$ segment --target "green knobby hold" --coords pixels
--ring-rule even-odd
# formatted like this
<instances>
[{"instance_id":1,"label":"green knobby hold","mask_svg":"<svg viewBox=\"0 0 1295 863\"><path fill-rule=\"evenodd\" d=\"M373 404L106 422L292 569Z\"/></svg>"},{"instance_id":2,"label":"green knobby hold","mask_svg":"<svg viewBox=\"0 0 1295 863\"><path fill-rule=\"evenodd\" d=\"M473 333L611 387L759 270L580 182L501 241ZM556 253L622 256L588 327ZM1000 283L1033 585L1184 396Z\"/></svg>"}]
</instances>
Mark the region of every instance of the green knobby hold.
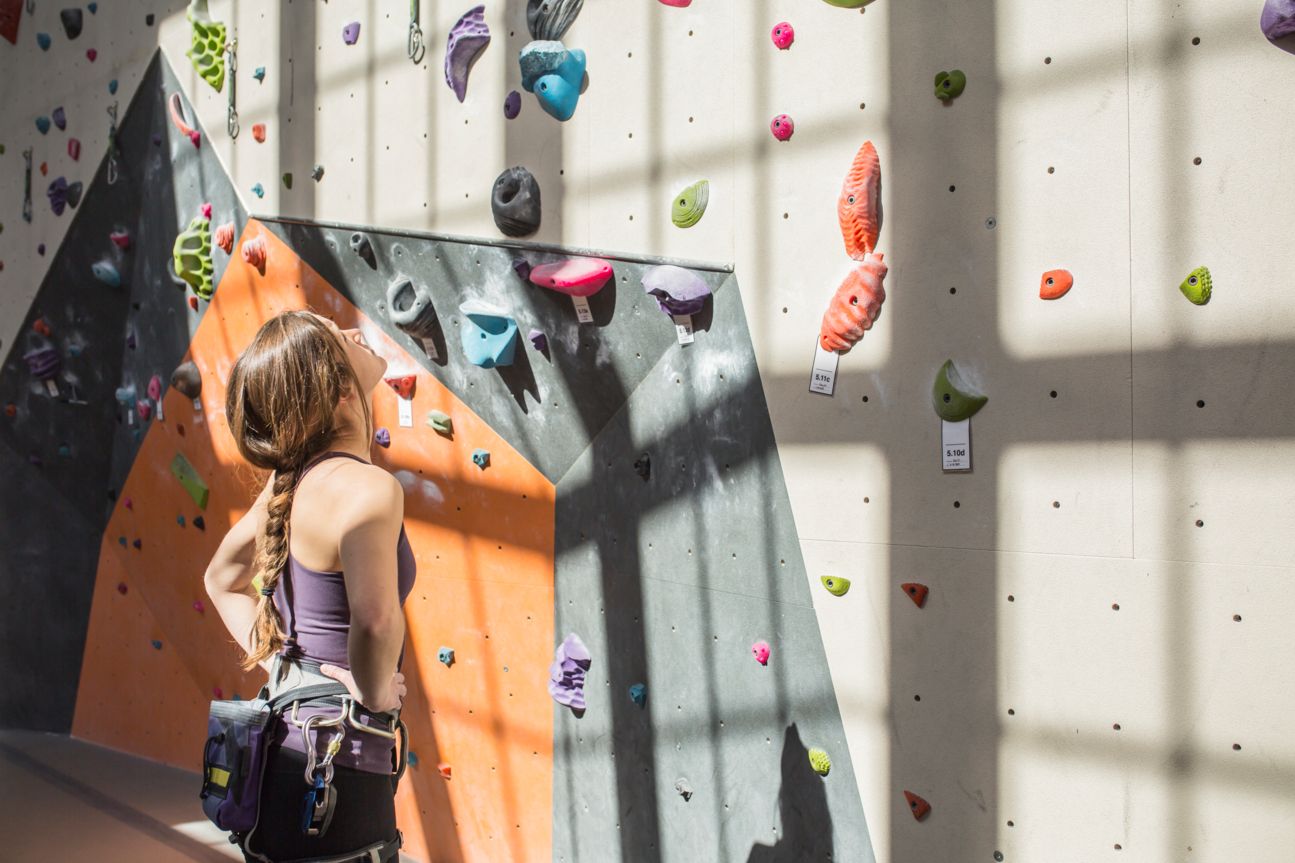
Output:
<instances>
[{"instance_id":1,"label":"green knobby hold","mask_svg":"<svg viewBox=\"0 0 1295 863\"><path fill-rule=\"evenodd\" d=\"M938 99L947 102L961 95L965 90L967 79L964 72L956 69L950 72L942 71L935 76L935 94Z\"/></svg>"},{"instance_id":2,"label":"green knobby hold","mask_svg":"<svg viewBox=\"0 0 1295 863\"><path fill-rule=\"evenodd\" d=\"M704 214L708 203L709 189L709 182L703 179L687 187L675 196L672 206L672 221L675 226L681 228L688 228L697 224Z\"/></svg>"},{"instance_id":3,"label":"green knobby hold","mask_svg":"<svg viewBox=\"0 0 1295 863\"><path fill-rule=\"evenodd\" d=\"M444 412L437 410L432 410L427 413L426 425L434 429L437 433L448 436L453 434L453 423L451 418Z\"/></svg>"},{"instance_id":4,"label":"green knobby hold","mask_svg":"<svg viewBox=\"0 0 1295 863\"><path fill-rule=\"evenodd\" d=\"M872 0L824 0L827 4L840 8L846 8L850 9L861 8L872 2Z\"/></svg>"},{"instance_id":5,"label":"green knobby hold","mask_svg":"<svg viewBox=\"0 0 1295 863\"><path fill-rule=\"evenodd\" d=\"M826 590L836 596L843 596L849 591L851 584L850 579L832 576L821 576L821 582Z\"/></svg>"},{"instance_id":6,"label":"green knobby hold","mask_svg":"<svg viewBox=\"0 0 1295 863\"><path fill-rule=\"evenodd\" d=\"M185 14L192 27L191 47L187 54L198 74L218 92L222 90L225 77L224 53L227 40L226 25L222 22L213 21L209 15L207 0L191 0Z\"/></svg>"},{"instance_id":7,"label":"green knobby hold","mask_svg":"<svg viewBox=\"0 0 1295 863\"><path fill-rule=\"evenodd\" d=\"M1212 280L1210 272L1207 267L1202 266L1193 270L1189 275L1180 285L1180 290L1188 300L1197 305L1204 305L1208 303L1212 294Z\"/></svg>"},{"instance_id":8,"label":"green knobby hold","mask_svg":"<svg viewBox=\"0 0 1295 863\"><path fill-rule=\"evenodd\" d=\"M825 750L818 748L813 748L808 751L808 756L812 769L821 776L826 776L830 771L832 765L830 757Z\"/></svg>"},{"instance_id":9,"label":"green knobby hold","mask_svg":"<svg viewBox=\"0 0 1295 863\"><path fill-rule=\"evenodd\" d=\"M285 172L282 176L282 181L286 189L291 190L293 185L293 176L291 172Z\"/></svg>"},{"instance_id":10,"label":"green knobby hold","mask_svg":"<svg viewBox=\"0 0 1295 863\"><path fill-rule=\"evenodd\" d=\"M177 453L171 462L170 470L190 495L198 507L205 510L209 496L209 490L192 465L181 453Z\"/></svg>"},{"instance_id":11,"label":"green knobby hold","mask_svg":"<svg viewBox=\"0 0 1295 863\"><path fill-rule=\"evenodd\" d=\"M977 392L966 383L951 360L946 360L937 375L933 386L932 397L936 413L944 420L951 422L959 422L969 418L979 411L987 402L987 396Z\"/></svg>"},{"instance_id":12,"label":"green knobby hold","mask_svg":"<svg viewBox=\"0 0 1295 863\"><path fill-rule=\"evenodd\" d=\"M210 221L203 217L197 217L190 222L188 229L177 236L173 248L173 257L175 273L191 286L200 299L209 300L214 292L213 275L214 269L210 236Z\"/></svg>"}]
</instances>

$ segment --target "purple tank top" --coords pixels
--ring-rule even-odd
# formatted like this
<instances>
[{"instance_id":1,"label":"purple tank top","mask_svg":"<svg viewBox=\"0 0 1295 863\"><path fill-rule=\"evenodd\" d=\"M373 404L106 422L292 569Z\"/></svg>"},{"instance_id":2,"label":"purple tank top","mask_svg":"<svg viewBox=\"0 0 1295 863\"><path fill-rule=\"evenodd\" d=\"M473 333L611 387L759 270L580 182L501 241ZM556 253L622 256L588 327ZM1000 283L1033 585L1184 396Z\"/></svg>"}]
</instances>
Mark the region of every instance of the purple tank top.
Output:
<instances>
[{"instance_id":1,"label":"purple tank top","mask_svg":"<svg viewBox=\"0 0 1295 863\"><path fill-rule=\"evenodd\" d=\"M287 566L275 589L273 600L289 636L280 654L287 658L298 658L350 668L347 647L350 623L350 613L342 571L319 571L302 565L289 553ZM373 735L352 731L347 737L345 746L335 759L335 764L376 772L388 772L391 768L392 742ZM402 607L413 586L416 576L416 561L402 524L397 550L399 600ZM298 728L284 724L274 738L289 748L302 750ZM329 458L341 456L364 462L361 458L348 453L329 450L306 465L298 482L316 465ZM403 666L403 647L396 668Z\"/></svg>"}]
</instances>

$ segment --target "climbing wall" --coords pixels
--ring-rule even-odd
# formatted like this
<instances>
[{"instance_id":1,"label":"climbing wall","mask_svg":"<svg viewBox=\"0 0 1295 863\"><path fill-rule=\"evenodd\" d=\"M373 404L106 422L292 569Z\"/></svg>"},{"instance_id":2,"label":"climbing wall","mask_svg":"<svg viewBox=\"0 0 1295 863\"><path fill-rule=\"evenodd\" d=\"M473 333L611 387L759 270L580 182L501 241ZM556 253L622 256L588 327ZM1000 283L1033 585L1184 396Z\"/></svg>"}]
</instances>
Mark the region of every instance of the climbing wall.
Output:
<instances>
[{"instance_id":1,"label":"climbing wall","mask_svg":"<svg viewBox=\"0 0 1295 863\"><path fill-rule=\"evenodd\" d=\"M1262 3L876 0L860 10L806 0L587 3L563 41L588 53L588 83L570 120L557 122L525 91L515 120L501 112L529 37L523 0L486 4L490 39L459 102L441 75L445 40L465 7L420 3L425 56L411 63L405 5L211 2L211 14L238 36L238 138L227 133L228 89L214 91L184 57L191 38L182 3L100 4L73 41L46 3L18 19L17 44L0 43L0 79L40 82L0 93L0 349L4 395L22 409L5 424L4 548L5 648L32 672L0 696L0 721L66 729L78 690L76 733L180 764L194 749L183 737L148 739L91 711L133 663L177 684L165 707L198 718L209 691L247 686L192 637L220 637L186 593L143 563L185 559L193 568L254 491L220 440L217 404L204 406L206 449L173 430L187 403L131 430L112 390L194 355L214 398L237 345L203 333L218 318L247 333L274 308L305 300L356 321L418 380L416 429L398 429L390 393L378 405L394 441L374 457L406 476L410 501L426 497L429 529L492 481L507 493L474 498L473 520L418 539L421 580L446 544L472 539L482 582L550 592L542 616L521 623L511 600L477 604L475 575L450 574L473 629L438 629L435 603L410 608L423 725L400 821L430 859L811 860L1289 860L1295 847L1290 764L1292 566L1283 541L1292 510L1292 421L1282 389L1292 372L1292 167L1284 155L1295 126L1280 90L1295 60L1258 31ZM158 217L157 249L131 251L159 276L125 278L140 321L174 308L173 328L127 348L121 307L93 310L124 361L85 363L60 342L67 368L97 381L85 415L30 384L20 356L45 338L31 328L63 296L90 285L91 244L70 242L91 212L122 191L96 180L110 103L143 98L161 119L162 93L146 83L160 44L205 135L199 153L159 119L180 191ZM837 364L832 397L808 392L819 318L849 268L835 211L844 176L865 139L881 157L886 301L875 327ZM267 240L271 270L299 258L303 275L273 284L236 262L207 309L188 310L163 269L174 235L206 200L245 237ZM504 371L483 373L458 354L459 302L493 300L551 340ZM576 325L569 298L528 286L510 267L580 250L610 250L617 282L591 300L594 324ZM541 682L554 645L574 630L594 654L584 716L540 700L509 714L521 669ZM638 286L647 266L680 259L716 293L687 347ZM949 471L930 389L947 359L990 400L970 421L969 470ZM506 245L491 216L490 184L511 165L527 166L542 188L543 220L530 245ZM436 354L389 324L385 288L400 275L430 287L437 312ZM201 470L222 513L196 534L191 501L166 469L180 450ZM671 197L703 177L711 182L706 216L686 231L670 224ZM80 210L53 216L44 190L59 175L86 182ZM1177 288L1200 265L1212 272L1212 300L1196 307ZM21 222L23 148L35 152L34 221ZM1041 275L1069 270L1075 286L1060 300L1039 299ZM36 597L70 613L35 630L23 609ZM425 405L454 414L454 442L421 425ZM942 102L933 83L941 70L965 73L965 91ZM156 694L130 683L131 710L157 710ZM372 267L349 251L359 229L378 251ZM444 640L468 658L446 670L433 657ZM808 771L808 747L832 755L828 777ZM502 522L505 497L545 501ZM25 693L53 682L61 695L36 707ZM756 638L773 646L768 668L748 655ZM35 127L63 104L69 129ZM779 21L795 28L785 51L770 36ZM796 128L776 141L769 124L785 113ZM483 473L466 456L481 445L493 454ZM135 512L104 494L130 485ZM842 596L824 590L822 576L852 581ZM450 783L434 773L438 759L455 762ZM625 690L646 683L642 708Z\"/></svg>"}]
</instances>

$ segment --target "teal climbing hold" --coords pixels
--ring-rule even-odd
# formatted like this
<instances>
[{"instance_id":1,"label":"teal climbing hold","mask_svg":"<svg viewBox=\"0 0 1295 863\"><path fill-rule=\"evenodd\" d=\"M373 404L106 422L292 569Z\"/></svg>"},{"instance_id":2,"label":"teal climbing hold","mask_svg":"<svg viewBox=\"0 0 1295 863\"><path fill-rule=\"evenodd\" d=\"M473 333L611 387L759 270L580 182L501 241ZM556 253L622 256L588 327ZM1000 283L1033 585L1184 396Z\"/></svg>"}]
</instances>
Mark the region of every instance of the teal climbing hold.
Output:
<instances>
[{"instance_id":1,"label":"teal climbing hold","mask_svg":"<svg viewBox=\"0 0 1295 863\"><path fill-rule=\"evenodd\" d=\"M41 134L47 134L50 128L51 124L49 117L41 115L34 120L36 125Z\"/></svg>"},{"instance_id":2,"label":"teal climbing hold","mask_svg":"<svg viewBox=\"0 0 1295 863\"><path fill-rule=\"evenodd\" d=\"M104 260L92 263L91 267L93 275L101 282L111 287L120 287L122 283L121 277L119 272L115 265L109 261Z\"/></svg>"},{"instance_id":3,"label":"teal climbing hold","mask_svg":"<svg viewBox=\"0 0 1295 863\"><path fill-rule=\"evenodd\" d=\"M185 523L185 518L182 514L176 516L176 521L179 526L184 527L186 522Z\"/></svg>"},{"instance_id":4,"label":"teal climbing hold","mask_svg":"<svg viewBox=\"0 0 1295 863\"><path fill-rule=\"evenodd\" d=\"M251 191L259 198L264 198L264 189L261 183L258 182L252 186Z\"/></svg>"},{"instance_id":5,"label":"teal climbing hold","mask_svg":"<svg viewBox=\"0 0 1295 863\"><path fill-rule=\"evenodd\" d=\"M448 667L452 666L455 660L455 653L453 648L443 646L438 649L438 661L439 661Z\"/></svg>"},{"instance_id":6,"label":"teal climbing hold","mask_svg":"<svg viewBox=\"0 0 1295 863\"><path fill-rule=\"evenodd\" d=\"M533 41L522 49L519 59L523 88L535 94L543 110L560 121L568 120L575 112L587 64L585 52L577 49L568 50L560 41Z\"/></svg>"},{"instance_id":7,"label":"teal climbing hold","mask_svg":"<svg viewBox=\"0 0 1295 863\"><path fill-rule=\"evenodd\" d=\"M117 94L118 88L118 80L114 78L109 82L108 87L109 93L113 95Z\"/></svg>"},{"instance_id":8,"label":"teal climbing hold","mask_svg":"<svg viewBox=\"0 0 1295 863\"><path fill-rule=\"evenodd\" d=\"M418 766L418 757L416 753L409 750L407 758L409 766L414 767Z\"/></svg>"},{"instance_id":9,"label":"teal climbing hold","mask_svg":"<svg viewBox=\"0 0 1295 863\"><path fill-rule=\"evenodd\" d=\"M263 65L255 69L252 76L259 82L263 82L266 76L266 69Z\"/></svg>"},{"instance_id":10,"label":"teal climbing hold","mask_svg":"<svg viewBox=\"0 0 1295 863\"><path fill-rule=\"evenodd\" d=\"M483 470L490 464L490 455L489 451L482 449L477 449L472 452L471 458L476 465Z\"/></svg>"},{"instance_id":11,"label":"teal climbing hold","mask_svg":"<svg viewBox=\"0 0 1295 863\"><path fill-rule=\"evenodd\" d=\"M510 366L514 359L518 330L517 322L502 310L477 301L470 301L460 306L460 311L464 316L464 321L460 329L462 347L469 361L483 368Z\"/></svg>"},{"instance_id":12,"label":"teal climbing hold","mask_svg":"<svg viewBox=\"0 0 1295 863\"><path fill-rule=\"evenodd\" d=\"M161 650L163 645L160 640L152 640L151 643L152 647L157 650Z\"/></svg>"},{"instance_id":13,"label":"teal climbing hold","mask_svg":"<svg viewBox=\"0 0 1295 863\"><path fill-rule=\"evenodd\" d=\"M209 496L209 489L203 481L196 470L183 454L177 452L170 465L171 472L190 495L198 507L205 510Z\"/></svg>"},{"instance_id":14,"label":"teal climbing hold","mask_svg":"<svg viewBox=\"0 0 1295 863\"><path fill-rule=\"evenodd\" d=\"M123 547L127 547L128 543L127 542L127 538L124 536L119 536L118 540L119 544Z\"/></svg>"},{"instance_id":15,"label":"teal climbing hold","mask_svg":"<svg viewBox=\"0 0 1295 863\"><path fill-rule=\"evenodd\" d=\"M646 698L646 686L642 683L637 683L629 686L629 694L632 701L641 708L645 706Z\"/></svg>"}]
</instances>

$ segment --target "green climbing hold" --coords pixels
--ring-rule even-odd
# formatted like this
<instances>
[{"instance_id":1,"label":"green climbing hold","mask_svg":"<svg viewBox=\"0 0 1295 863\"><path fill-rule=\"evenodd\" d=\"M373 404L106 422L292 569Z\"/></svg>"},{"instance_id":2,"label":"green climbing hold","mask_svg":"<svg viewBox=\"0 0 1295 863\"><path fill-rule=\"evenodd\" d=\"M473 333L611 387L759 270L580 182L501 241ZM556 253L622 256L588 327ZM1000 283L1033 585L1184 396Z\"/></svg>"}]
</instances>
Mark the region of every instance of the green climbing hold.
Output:
<instances>
[{"instance_id":1,"label":"green climbing hold","mask_svg":"<svg viewBox=\"0 0 1295 863\"><path fill-rule=\"evenodd\" d=\"M291 172L285 172L282 176L282 181L286 189L291 190L293 185L293 176Z\"/></svg>"},{"instance_id":2,"label":"green climbing hold","mask_svg":"<svg viewBox=\"0 0 1295 863\"><path fill-rule=\"evenodd\" d=\"M181 453L177 453L173 459L170 466L171 471L190 495L198 507L205 510L209 496L209 490L192 465Z\"/></svg>"},{"instance_id":3,"label":"green climbing hold","mask_svg":"<svg viewBox=\"0 0 1295 863\"><path fill-rule=\"evenodd\" d=\"M225 77L224 53L227 40L225 23L212 20L209 13L207 0L190 0L185 16L192 26L191 47L187 54L198 74L218 92L222 90Z\"/></svg>"},{"instance_id":4,"label":"green climbing hold","mask_svg":"<svg viewBox=\"0 0 1295 863\"><path fill-rule=\"evenodd\" d=\"M967 79L964 72L956 69L950 72L942 71L935 76L935 94L938 99L947 102L961 95L965 90Z\"/></svg>"},{"instance_id":5,"label":"green climbing hold","mask_svg":"<svg viewBox=\"0 0 1295 863\"><path fill-rule=\"evenodd\" d=\"M851 581L845 578L830 576L822 576L821 581L826 590L836 596L844 596L849 590L851 585Z\"/></svg>"},{"instance_id":6,"label":"green climbing hold","mask_svg":"<svg viewBox=\"0 0 1295 863\"><path fill-rule=\"evenodd\" d=\"M1202 266L1193 270L1189 275L1180 285L1180 290L1188 300L1197 305L1204 305L1209 302L1212 292L1212 280L1210 272L1207 267Z\"/></svg>"},{"instance_id":7,"label":"green climbing hold","mask_svg":"<svg viewBox=\"0 0 1295 863\"><path fill-rule=\"evenodd\" d=\"M708 181L703 179L687 187L677 194L672 205L672 220L675 226L681 228L688 228L694 226L703 216L708 203L709 187Z\"/></svg>"},{"instance_id":8,"label":"green climbing hold","mask_svg":"<svg viewBox=\"0 0 1295 863\"><path fill-rule=\"evenodd\" d=\"M830 771L832 765L830 757L825 750L818 748L813 748L808 751L809 762L813 770L821 776L826 776Z\"/></svg>"},{"instance_id":9,"label":"green climbing hold","mask_svg":"<svg viewBox=\"0 0 1295 863\"><path fill-rule=\"evenodd\" d=\"M448 436L453 434L453 423L451 418L444 412L437 410L432 410L427 413L426 425L434 429L437 433Z\"/></svg>"},{"instance_id":10,"label":"green climbing hold","mask_svg":"<svg viewBox=\"0 0 1295 863\"><path fill-rule=\"evenodd\" d=\"M840 8L845 8L852 9L861 8L872 2L872 0L825 0L827 4Z\"/></svg>"},{"instance_id":11,"label":"green climbing hold","mask_svg":"<svg viewBox=\"0 0 1295 863\"><path fill-rule=\"evenodd\" d=\"M951 422L959 422L969 418L979 411L987 402L987 396L977 392L966 383L951 360L946 360L936 377L932 392L933 403L936 413L944 420Z\"/></svg>"},{"instance_id":12,"label":"green climbing hold","mask_svg":"<svg viewBox=\"0 0 1295 863\"><path fill-rule=\"evenodd\" d=\"M195 293L204 300L209 300L214 292L212 250L210 235L210 221L204 217L197 217L190 222L188 229L177 236L173 248L173 258L175 273L192 287Z\"/></svg>"}]
</instances>

